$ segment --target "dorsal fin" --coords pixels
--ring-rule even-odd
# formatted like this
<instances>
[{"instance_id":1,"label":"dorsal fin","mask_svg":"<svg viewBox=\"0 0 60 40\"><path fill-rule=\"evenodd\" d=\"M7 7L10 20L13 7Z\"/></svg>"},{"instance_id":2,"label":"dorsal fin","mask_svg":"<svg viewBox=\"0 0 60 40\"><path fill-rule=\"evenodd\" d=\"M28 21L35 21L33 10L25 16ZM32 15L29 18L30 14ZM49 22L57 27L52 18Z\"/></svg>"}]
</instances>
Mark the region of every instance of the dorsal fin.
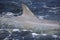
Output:
<instances>
[{"instance_id":1,"label":"dorsal fin","mask_svg":"<svg viewBox=\"0 0 60 40\"><path fill-rule=\"evenodd\" d=\"M34 12L30 12L32 11L24 4L22 4L23 12L23 13L21 17L22 17L26 18L24 20L26 19L31 21L35 21L36 22L40 20L32 13Z\"/></svg>"},{"instance_id":2,"label":"dorsal fin","mask_svg":"<svg viewBox=\"0 0 60 40\"><path fill-rule=\"evenodd\" d=\"M22 16L35 16L27 6L28 5L22 4L23 12Z\"/></svg>"}]
</instances>

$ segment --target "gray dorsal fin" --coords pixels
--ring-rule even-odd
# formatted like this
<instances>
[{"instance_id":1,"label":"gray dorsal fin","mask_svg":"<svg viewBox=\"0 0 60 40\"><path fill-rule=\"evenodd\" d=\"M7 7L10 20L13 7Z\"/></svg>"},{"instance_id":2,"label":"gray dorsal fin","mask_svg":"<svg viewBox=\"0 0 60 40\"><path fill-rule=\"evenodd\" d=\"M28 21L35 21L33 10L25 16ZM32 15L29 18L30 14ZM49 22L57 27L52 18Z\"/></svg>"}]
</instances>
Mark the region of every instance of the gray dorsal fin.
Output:
<instances>
[{"instance_id":1,"label":"gray dorsal fin","mask_svg":"<svg viewBox=\"0 0 60 40\"><path fill-rule=\"evenodd\" d=\"M30 12L32 11L24 4L22 4L23 12L22 16L20 17L25 17L23 18L27 19L31 21L35 21L35 22L40 20L32 13L34 12Z\"/></svg>"},{"instance_id":2,"label":"gray dorsal fin","mask_svg":"<svg viewBox=\"0 0 60 40\"><path fill-rule=\"evenodd\" d=\"M28 7L24 4L22 4L23 12L22 16L35 16Z\"/></svg>"}]
</instances>

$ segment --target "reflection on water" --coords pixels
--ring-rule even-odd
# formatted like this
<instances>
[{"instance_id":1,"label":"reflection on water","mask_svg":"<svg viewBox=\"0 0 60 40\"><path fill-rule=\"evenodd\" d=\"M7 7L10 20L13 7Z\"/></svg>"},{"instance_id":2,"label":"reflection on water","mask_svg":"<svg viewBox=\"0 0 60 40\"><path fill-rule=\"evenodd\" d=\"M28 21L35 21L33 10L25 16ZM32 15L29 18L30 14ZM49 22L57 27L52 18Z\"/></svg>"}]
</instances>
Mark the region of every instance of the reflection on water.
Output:
<instances>
[{"instance_id":1,"label":"reflection on water","mask_svg":"<svg viewBox=\"0 0 60 40\"><path fill-rule=\"evenodd\" d=\"M25 30L16 29L12 29L10 32L9 29L0 29L0 40L60 40L60 35L56 34L39 34L32 32L34 31L27 30L23 31Z\"/></svg>"}]
</instances>

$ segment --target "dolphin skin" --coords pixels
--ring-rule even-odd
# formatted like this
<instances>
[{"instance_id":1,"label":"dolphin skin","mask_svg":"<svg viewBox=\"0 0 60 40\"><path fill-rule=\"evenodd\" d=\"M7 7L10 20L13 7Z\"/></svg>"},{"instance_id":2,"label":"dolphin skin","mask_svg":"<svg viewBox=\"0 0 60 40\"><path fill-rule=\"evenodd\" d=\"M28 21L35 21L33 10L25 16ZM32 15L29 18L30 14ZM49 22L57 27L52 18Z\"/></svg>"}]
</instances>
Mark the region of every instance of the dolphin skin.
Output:
<instances>
[{"instance_id":1,"label":"dolphin skin","mask_svg":"<svg viewBox=\"0 0 60 40\"><path fill-rule=\"evenodd\" d=\"M45 31L57 29L58 31L60 28L60 21L56 21L46 20L41 19L43 20L39 20L33 13L34 12L30 12L32 11L26 6L28 5L22 4L23 12L24 13L20 16L19 16L12 18L2 18L4 17L0 18L1 19L3 20L1 21L8 23L9 24L13 24L17 26L15 27L21 28L21 27L25 29L32 30L37 30L42 31L40 30Z\"/></svg>"}]
</instances>

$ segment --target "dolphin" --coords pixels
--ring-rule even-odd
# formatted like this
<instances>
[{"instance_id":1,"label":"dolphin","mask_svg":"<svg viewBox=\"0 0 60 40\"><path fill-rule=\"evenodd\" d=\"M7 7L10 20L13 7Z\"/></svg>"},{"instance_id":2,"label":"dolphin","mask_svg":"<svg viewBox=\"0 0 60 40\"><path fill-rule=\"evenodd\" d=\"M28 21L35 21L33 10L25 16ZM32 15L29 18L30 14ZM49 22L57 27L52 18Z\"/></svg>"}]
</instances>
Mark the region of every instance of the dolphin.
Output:
<instances>
[{"instance_id":1,"label":"dolphin","mask_svg":"<svg viewBox=\"0 0 60 40\"><path fill-rule=\"evenodd\" d=\"M23 12L24 13L20 16L19 16L12 18L5 18L1 19L5 21L3 21L4 23L6 20L6 24L8 21L8 24L12 24L16 25L17 24L16 28L19 24L19 27L18 28L22 27L22 28L30 30L31 30L35 31L33 30L38 31L36 30L42 31L40 30L45 31L51 30L58 29L56 30L60 29L60 21L56 21L46 20L41 19L43 20L39 20L33 13L27 6L28 5L22 4Z\"/></svg>"}]
</instances>

